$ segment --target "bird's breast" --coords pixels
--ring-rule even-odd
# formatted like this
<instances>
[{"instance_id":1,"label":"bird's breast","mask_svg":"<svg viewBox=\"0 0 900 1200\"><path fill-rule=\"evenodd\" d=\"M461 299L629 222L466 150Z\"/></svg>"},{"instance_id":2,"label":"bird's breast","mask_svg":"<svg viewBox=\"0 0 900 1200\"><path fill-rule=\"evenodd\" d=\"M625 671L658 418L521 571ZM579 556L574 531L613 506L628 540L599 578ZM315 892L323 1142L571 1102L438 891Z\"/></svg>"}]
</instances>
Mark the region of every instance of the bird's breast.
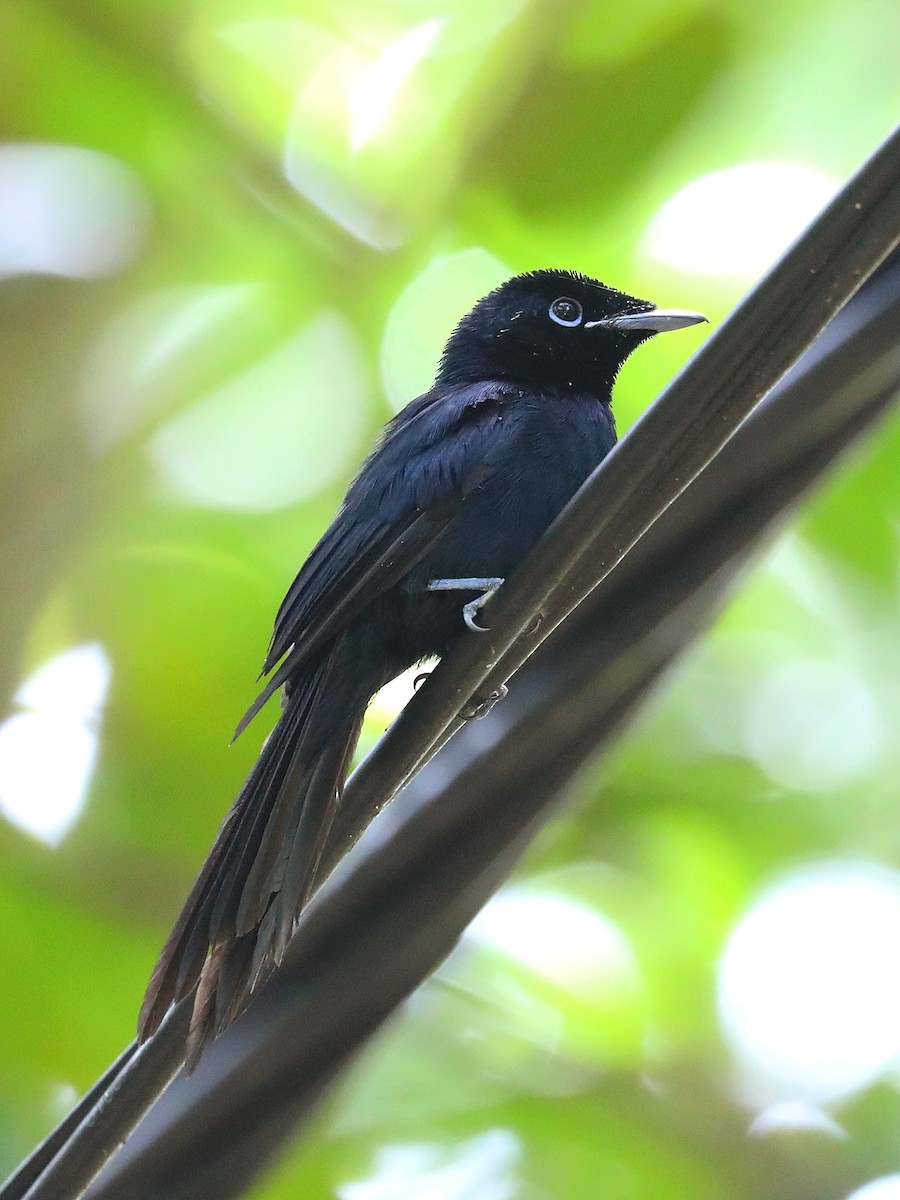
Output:
<instances>
[{"instance_id":1,"label":"bird's breast","mask_svg":"<svg viewBox=\"0 0 900 1200\"><path fill-rule=\"evenodd\" d=\"M518 402L500 416L492 438L486 439L484 457L486 472L483 482L464 500L443 536L407 576L401 590L406 598L399 612L401 639L410 661L427 653L442 654L453 639L466 631L462 619L462 605L477 593L429 592L426 584L433 579L476 578L508 578L616 440L610 410L595 400L578 407L569 397L567 404Z\"/></svg>"},{"instance_id":2,"label":"bird's breast","mask_svg":"<svg viewBox=\"0 0 900 1200\"><path fill-rule=\"evenodd\" d=\"M510 573L616 442L610 410L595 400L579 404L567 396L557 401L522 401L503 416L504 428L495 448L487 448L486 456L490 469L486 479L466 501L435 553L436 558L445 559L445 571L462 575L504 575Z\"/></svg>"}]
</instances>

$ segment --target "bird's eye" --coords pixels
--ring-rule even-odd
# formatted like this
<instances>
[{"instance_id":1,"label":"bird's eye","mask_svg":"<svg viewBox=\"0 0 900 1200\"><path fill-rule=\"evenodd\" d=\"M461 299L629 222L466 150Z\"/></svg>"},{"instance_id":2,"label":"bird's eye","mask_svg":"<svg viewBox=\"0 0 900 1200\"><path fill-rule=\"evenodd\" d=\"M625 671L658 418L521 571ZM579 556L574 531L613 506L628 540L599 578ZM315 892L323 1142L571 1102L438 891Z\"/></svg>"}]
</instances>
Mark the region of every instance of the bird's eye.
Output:
<instances>
[{"instance_id":1,"label":"bird's eye","mask_svg":"<svg viewBox=\"0 0 900 1200\"><path fill-rule=\"evenodd\" d=\"M549 309L549 317L558 324L567 327L575 327L581 323L583 315L582 306L578 301L567 297L555 299Z\"/></svg>"}]
</instances>

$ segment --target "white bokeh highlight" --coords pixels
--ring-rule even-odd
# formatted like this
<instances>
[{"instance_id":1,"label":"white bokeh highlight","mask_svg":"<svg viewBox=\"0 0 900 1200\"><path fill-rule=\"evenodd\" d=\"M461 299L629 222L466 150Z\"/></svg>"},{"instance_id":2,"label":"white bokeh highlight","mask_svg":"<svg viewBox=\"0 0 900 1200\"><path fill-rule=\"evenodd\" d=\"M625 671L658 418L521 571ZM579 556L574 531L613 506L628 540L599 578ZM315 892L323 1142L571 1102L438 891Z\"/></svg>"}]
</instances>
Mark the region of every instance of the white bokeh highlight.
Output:
<instances>
[{"instance_id":1,"label":"white bokeh highlight","mask_svg":"<svg viewBox=\"0 0 900 1200\"><path fill-rule=\"evenodd\" d=\"M103 648L96 643L75 648L53 658L25 682L14 699L25 710L10 717L0 725L0 812L8 821L50 845L57 845L76 821L83 808L96 760L100 719L111 678L111 666Z\"/></svg>"},{"instance_id":2,"label":"white bokeh highlight","mask_svg":"<svg viewBox=\"0 0 900 1200\"><path fill-rule=\"evenodd\" d=\"M410 281L397 298L388 316L381 348L381 375L386 396L393 409L399 410L412 398L430 387L435 375L435 368L451 329L480 298L511 276L513 271L482 247L472 247L452 254L437 256Z\"/></svg>"},{"instance_id":3,"label":"white bokeh highlight","mask_svg":"<svg viewBox=\"0 0 900 1200\"><path fill-rule=\"evenodd\" d=\"M564 896L512 887L498 894L477 915L466 930L466 939L491 947L561 987L583 993L632 994L641 990L640 970L629 942L620 929L603 914Z\"/></svg>"},{"instance_id":4,"label":"white bokeh highlight","mask_svg":"<svg viewBox=\"0 0 900 1200\"><path fill-rule=\"evenodd\" d=\"M359 241L381 250L392 250L402 243L406 233L387 206L371 194L356 171L358 153L385 131L402 90L435 35L426 27L424 36L414 30L412 39L367 57L356 44L310 22L294 19L261 18L229 24L219 32L222 39L293 96L283 136L282 167L287 182L303 197ZM388 79L379 60L384 52L392 59L406 59L404 79L395 81Z\"/></svg>"},{"instance_id":5,"label":"white bokeh highlight","mask_svg":"<svg viewBox=\"0 0 900 1200\"><path fill-rule=\"evenodd\" d=\"M320 490L350 469L358 461L366 412L367 395L355 336L346 320L335 312L325 312L263 359L187 409L158 430L149 443L148 452L167 487L182 500L204 507L243 511L271 511L296 502Z\"/></svg>"},{"instance_id":6,"label":"white bokeh highlight","mask_svg":"<svg viewBox=\"0 0 900 1200\"><path fill-rule=\"evenodd\" d=\"M788 789L819 793L838 789L854 782L873 768L881 750L882 735L877 702L863 678L851 668L835 662L798 659L779 664L764 675L749 695L743 717L743 738L745 751L774 782Z\"/></svg>"},{"instance_id":7,"label":"white bokeh highlight","mask_svg":"<svg viewBox=\"0 0 900 1200\"><path fill-rule=\"evenodd\" d=\"M510 1200L521 1193L517 1168L522 1157L519 1141L512 1132L497 1128L454 1146L426 1142L384 1146L378 1151L374 1170L368 1178L343 1184L335 1190L340 1200L471 1200Z\"/></svg>"},{"instance_id":8,"label":"white bokeh highlight","mask_svg":"<svg viewBox=\"0 0 900 1200\"><path fill-rule=\"evenodd\" d=\"M49 143L8 143L0 145L0 278L34 274L86 279L102 277L119 271L134 260L146 238L150 221L150 206L140 180L132 170L113 157L93 149Z\"/></svg>"},{"instance_id":9,"label":"white bokeh highlight","mask_svg":"<svg viewBox=\"0 0 900 1200\"><path fill-rule=\"evenodd\" d=\"M871 1181L854 1191L848 1196L846 1200L900 1200L900 1174L892 1174Z\"/></svg>"},{"instance_id":10,"label":"white bokeh highlight","mask_svg":"<svg viewBox=\"0 0 900 1200\"><path fill-rule=\"evenodd\" d=\"M246 282L230 284L175 286L139 296L113 318L97 338L87 355L80 398L81 415L92 445L100 451L113 446L165 413L174 393L193 384L201 371L238 353L263 332L265 304L263 285Z\"/></svg>"},{"instance_id":11,"label":"white bokeh highlight","mask_svg":"<svg viewBox=\"0 0 900 1200\"><path fill-rule=\"evenodd\" d=\"M838 181L817 168L795 162L774 160L742 163L702 176L688 183L666 201L652 219L643 241L643 252L652 259L683 272L710 277L753 279L762 274L784 251L830 200L838 188Z\"/></svg>"},{"instance_id":12,"label":"white bokeh highlight","mask_svg":"<svg viewBox=\"0 0 900 1200\"><path fill-rule=\"evenodd\" d=\"M831 1115L820 1106L804 1100L782 1100L769 1105L756 1115L749 1127L748 1134L752 1137L764 1137L781 1134L802 1133L818 1133L833 1139L843 1139L847 1137L846 1131Z\"/></svg>"},{"instance_id":13,"label":"white bokeh highlight","mask_svg":"<svg viewBox=\"0 0 900 1200\"><path fill-rule=\"evenodd\" d=\"M823 1103L860 1090L891 1069L900 1058L900 959L896 952L897 930L900 926L900 874L869 862L831 862L799 871L782 880L759 899L732 930L719 963L717 998L720 1020L727 1040L732 1046L744 1091L752 1101L763 1104L787 1098Z\"/></svg>"},{"instance_id":14,"label":"white bokeh highlight","mask_svg":"<svg viewBox=\"0 0 900 1200\"><path fill-rule=\"evenodd\" d=\"M431 50L445 23L444 19L431 19L412 28L387 44L375 58L361 69L349 89L347 98L350 148L356 153L373 140L388 120L402 92L405 83Z\"/></svg>"}]
</instances>

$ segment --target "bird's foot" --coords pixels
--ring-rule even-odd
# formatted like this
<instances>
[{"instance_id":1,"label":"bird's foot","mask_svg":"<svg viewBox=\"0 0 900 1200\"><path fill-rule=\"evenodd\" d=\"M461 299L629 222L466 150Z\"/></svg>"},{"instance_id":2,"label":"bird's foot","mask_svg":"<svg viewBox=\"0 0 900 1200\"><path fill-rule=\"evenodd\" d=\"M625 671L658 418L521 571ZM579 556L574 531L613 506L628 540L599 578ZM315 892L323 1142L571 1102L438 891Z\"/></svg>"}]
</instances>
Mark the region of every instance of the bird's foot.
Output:
<instances>
[{"instance_id":1,"label":"bird's foot","mask_svg":"<svg viewBox=\"0 0 900 1200\"><path fill-rule=\"evenodd\" d=\"M463 618L468 628L474 632L487 632L486 627L480 625L474 620L475 615L491 598L504 582L502 577L486 577L484 578L452 578L431 580L427 585L427 590L435 591L450 590L479 591L481 594L463 606Z\"/></svg>"},{"instance_id":2,"label":"bird's foot","mask_svg":"<svg viewBox=\"0 0 900 1200\"><path fill-rule=\"evenodd\" d=\"M500 700L504 699L508 693L508 687L502 683L497 689L491 692L486 696L473 696L469 703L460 713L461 717L466 721L480 719L486 716Z\"/></svg>"}]
</instances>

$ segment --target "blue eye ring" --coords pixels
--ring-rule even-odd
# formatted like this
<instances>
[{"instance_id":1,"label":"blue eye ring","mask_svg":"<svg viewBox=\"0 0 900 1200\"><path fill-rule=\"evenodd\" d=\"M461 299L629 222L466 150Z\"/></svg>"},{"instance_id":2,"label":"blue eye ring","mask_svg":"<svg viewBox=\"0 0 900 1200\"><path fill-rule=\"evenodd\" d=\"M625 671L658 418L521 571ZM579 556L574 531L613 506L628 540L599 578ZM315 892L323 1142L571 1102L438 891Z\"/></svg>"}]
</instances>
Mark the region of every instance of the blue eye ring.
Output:
<instances>
[{"instance_id":1,"label":"blue eye ring","mask_svg":"<svg viewBox=\"0 0 900 1200\"><path fill-rule=\"evenodd\" d=\"M548 310L548 316L558 325L569 328L577 327L583 321L583 310L581 304L576 300L569 297L559 297L553 301Z\"/></svg>"}]
</instances>

